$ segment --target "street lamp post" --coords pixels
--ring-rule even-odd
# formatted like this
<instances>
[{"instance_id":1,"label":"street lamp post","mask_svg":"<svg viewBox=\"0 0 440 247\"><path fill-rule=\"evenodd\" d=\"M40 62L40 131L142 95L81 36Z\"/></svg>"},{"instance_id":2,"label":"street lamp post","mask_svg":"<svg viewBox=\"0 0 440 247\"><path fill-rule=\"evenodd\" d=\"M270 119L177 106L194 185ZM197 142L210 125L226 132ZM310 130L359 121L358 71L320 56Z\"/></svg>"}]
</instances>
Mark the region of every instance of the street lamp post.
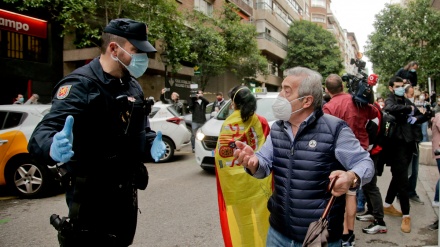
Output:
<instances>
[{"instance_id":1,"label":"street lamp post","mask_svg":"<svg viewBox=\"0 0 440 247\"><path fill-rule=\"evenodd\" d=\"M160 56L163 64L164 64L165 74L165 88L171 89L170 88L170 84L169 86L167 71L167 67L169 63L168 54L168 53L166 50L162 52Z\"/></svg>"}]
</instances>

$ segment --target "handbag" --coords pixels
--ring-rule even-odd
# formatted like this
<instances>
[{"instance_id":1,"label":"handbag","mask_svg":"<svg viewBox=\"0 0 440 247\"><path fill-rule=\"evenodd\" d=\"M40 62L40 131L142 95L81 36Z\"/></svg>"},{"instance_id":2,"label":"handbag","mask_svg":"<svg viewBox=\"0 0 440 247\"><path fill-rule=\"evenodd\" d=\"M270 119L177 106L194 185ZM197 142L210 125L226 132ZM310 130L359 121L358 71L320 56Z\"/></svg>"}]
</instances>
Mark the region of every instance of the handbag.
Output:
<instances>
[{"instance_id":1,"label":"handbag","mask_svg":"<svg viewBox=\"0 0 440 247\"><path fill-rule=\"evenodd\" d=\"M396 129L396 124L395 117L387 112L384 111L383 114L383 119L384 133L384 137L389 138L393 137L394 134Z\"/></svg>"}]
</instances>

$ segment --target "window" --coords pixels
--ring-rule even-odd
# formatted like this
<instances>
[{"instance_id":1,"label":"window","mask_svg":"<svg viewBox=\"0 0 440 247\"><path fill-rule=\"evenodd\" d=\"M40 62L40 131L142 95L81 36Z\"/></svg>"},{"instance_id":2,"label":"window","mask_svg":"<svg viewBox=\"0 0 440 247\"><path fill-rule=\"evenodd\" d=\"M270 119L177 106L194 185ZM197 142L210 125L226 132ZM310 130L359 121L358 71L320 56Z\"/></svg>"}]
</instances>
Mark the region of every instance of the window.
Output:
<instances>
[{"instance_id":1,"label":"window","mask_svg":"<svg viewBox=\"0 0 440 247\"><path fill-rule=\"evenodd\" d=\"M318 22L325 23L325 16L323 15L313 15L312 18L312 22Z\"/></svg>"},{"instance_id":2,"label":"window","mask_svg":"<svg viewBox=\"0 0 440 247\"><path fill-rule=\"evenodd\" d=\"M4 129L12 128L18 126L21 122L22 116L23 118L23 113L17 112L0 112L0 128L1 130Z\"/></svg>"},{"instance_id":3,"label":"window","mask_svg":"<svg viewBox=\"0 0 440 247\"><path fill-rule=\"evenodd\" d=\"M45 39L30 36L4 30L0 30L0 43L5 45L0 46L0 57L19 59L40 62L47 62L47 43Z\"/></svg>"},{"instance_id":4,"label":"window","mask_svg":"<svg viewBox=\"0 0 440 247\"><path fill-rule=\"evenodd\" d=\"M302 10L298 3L294 0L287 0L288 5L296 12L300 15L302 15Z\"/></svg>"},{"instance_id":5,"label":"window","mask_svg":"<svg viewBox=\"0 0 440 247\"><path fill-rule=\"evenodd\" d=\"M208 16L212 16L213 11L213 7L211 3L204 0L194 0L194 6L195 10L199 11L203 13Z\"/></svg>"},{"instance_id":6,"label":"window","mask_svg":"<svg viewBox=\"0 0 440 247\"><path fill-rule=\"evenodd\" d=\"M319 7L326 8L326 0L312 0L311 3L312 7Z\"/></svg>"},{"instance_id":7,"label":"window","mask_svg":"<svg viewBox=\"0 0 440 247\"><path fill-rule=\"evenodd\" d=\"M305 5L305 16L307 16L308 18L309 14L309 7L307 3Z\"/></svg>"},{"instance_id":8,"label":"window","mask_svg":"<svg viewBox=\"0 0 440 247\"><path fill-rule=\"evenodd\" d=\"M264 9L271 10L272 8L272 0L258 0L256 4L258 10L259 9Z\"/></svg>"},{"instance_id":9,"label":"window","mask_svg":"<svg viewBox=\"0 0 440 247\"><path fill-rule=\"evenodd\" d=\"M293 18L279 5L278 4L274 4L274 11L276 14L277 15L289 25L291 25L291 22L290 22Z\"/></svg>"}]
</instances>

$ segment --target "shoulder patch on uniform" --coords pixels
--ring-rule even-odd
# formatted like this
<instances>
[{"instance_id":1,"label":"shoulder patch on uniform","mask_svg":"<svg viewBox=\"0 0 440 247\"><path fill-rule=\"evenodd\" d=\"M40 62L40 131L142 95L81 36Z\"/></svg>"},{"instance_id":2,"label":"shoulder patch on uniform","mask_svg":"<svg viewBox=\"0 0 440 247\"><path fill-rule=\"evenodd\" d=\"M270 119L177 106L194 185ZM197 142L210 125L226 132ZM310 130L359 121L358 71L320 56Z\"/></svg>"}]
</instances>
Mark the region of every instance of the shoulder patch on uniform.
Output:
<instances>
[{"instance_id":1,"label":"shoulder patch on uniform","mask_svg":"<svg viewBox=\"0 0 440 247\"><path fill-rule=\"evenodd\" d=\"M56 99L62 99L66 98L69 94L70 90L72 86L73 85L66 85L62 86L58 89L56 97L58 98Z\"/></svg>"}]
</instances>

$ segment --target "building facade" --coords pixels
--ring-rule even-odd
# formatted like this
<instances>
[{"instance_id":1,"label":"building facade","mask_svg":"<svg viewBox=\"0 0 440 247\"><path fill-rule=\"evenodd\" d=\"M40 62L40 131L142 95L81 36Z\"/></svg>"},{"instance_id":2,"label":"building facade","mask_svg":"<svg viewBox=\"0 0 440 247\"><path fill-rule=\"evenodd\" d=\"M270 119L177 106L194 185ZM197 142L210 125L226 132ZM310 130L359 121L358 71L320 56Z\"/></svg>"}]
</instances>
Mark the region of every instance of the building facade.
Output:
<instances>
[{"instance_id":1,"label":"building facade","mask_svg":"<svg viewBox=\"0 0 440 247\"><path fill-rule=\"evenodd\" d=\"M347 73L353 66L348 63L359 50L354 33L349 33L340 26L330 9L331 0L227 0L238 7L238 13L243 20L254 24L258 33L257 40L258 48L269 62L268 68L269 76L257 76L254 86L264 86L270 91L278 91L283 78L283 74L280 68L287 54L287 47L288 41L287 34L290 26L296 20L308 20L316 23L333 33L338 41L344 60ZM3 89L9 92L1 103L10 103L11 97L18 93L28 94L37 93L43 96L42 101L50 100L51 89L62 76L87 63L100 53L99 48L76 49L73 44L73 37L65 36L63 42L58 36L59 30L55 29L54 25L47 21L48 38L44 40L47 61L29 61L15 57L6 57L2 50L14 48L7 48L14 42L10 40L6 41L3 35L8 35L0 24L2 36L0 59L6 59L1 62L8 65L1 68L5 79L14 82L11 87ZM158 100L162 88L170 86L172 91L176 91L181 95L181 99L186 99L189 95L190 84L197 83L197 78L194 74L194 68L184 67L176 73L171 74L168 70L167 77L170 85L165 85L165 65L160 58L162 52L157 43L158 53L150 55L149 68L139 81L147 97L151 96ZM179 11L199 11L209 16L222 7L223 0L176 0ZM234 86L241 83L230 72L211 79L205 90L205 94L209 100L214 100L216 92L226 92ZM42 73L42 71L50 71L50 73Z\"/></svg>"},{"instance_id":2,"label":"building facade","mask_svg":"<svg viewBox=\"0 0 440 247\"><path fill-rule=\"evenodd\" d=\"M34 93L39 94L42 101L49 101L51 92L55 82L62 77L63 51L62 40L59 36L61 29L54 24L50 22L48 17L41 13L19 13L11 11L5 6L0 5L0 75L1 80L0 87L0 104L11 104L18 94L23 94L26 99Z\"/></svg>"}]
</instances>

